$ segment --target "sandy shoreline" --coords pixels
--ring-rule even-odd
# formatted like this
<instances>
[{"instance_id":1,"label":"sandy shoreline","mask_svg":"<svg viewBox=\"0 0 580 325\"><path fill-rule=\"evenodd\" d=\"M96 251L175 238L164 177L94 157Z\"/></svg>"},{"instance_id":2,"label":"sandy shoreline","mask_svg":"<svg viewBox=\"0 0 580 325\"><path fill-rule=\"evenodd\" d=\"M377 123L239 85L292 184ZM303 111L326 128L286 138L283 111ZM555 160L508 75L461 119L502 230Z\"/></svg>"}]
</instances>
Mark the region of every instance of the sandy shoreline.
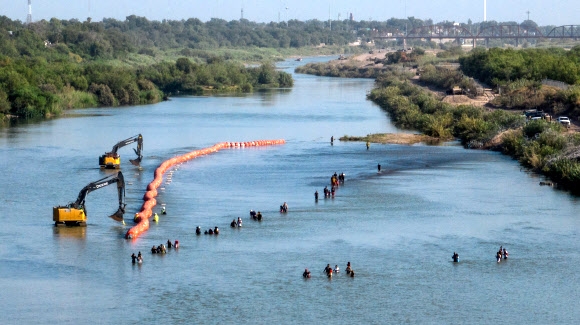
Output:
<instances>
[{"instance_id":1,"label":"sandy shoreline","mask_svg":"<svg viewBox=\"0 0 580 325\"><path fill-rule=\"evenodd\" d=\"M441 142L441 140L436 138L421 134L397 133L381 133L379 134L370 134L366 136L362 137L358 136L344 136L339 139L341 141L350 141L365 142L385 144L395 144L410 145L418 143L425 143L432 144Z\"/></svg>"}]
</instances>

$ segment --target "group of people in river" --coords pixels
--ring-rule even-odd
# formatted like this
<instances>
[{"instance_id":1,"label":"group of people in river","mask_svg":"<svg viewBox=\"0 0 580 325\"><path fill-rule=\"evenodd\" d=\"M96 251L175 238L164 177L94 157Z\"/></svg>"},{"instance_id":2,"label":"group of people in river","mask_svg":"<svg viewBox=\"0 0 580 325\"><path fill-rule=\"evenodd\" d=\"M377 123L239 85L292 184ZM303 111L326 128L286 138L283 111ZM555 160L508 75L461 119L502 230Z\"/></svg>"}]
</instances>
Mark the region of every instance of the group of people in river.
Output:
<instances>
[{"instance_id":1,"label":"group of people in river","mask_svg":"<svg viewBox=\"0 0 580 325\"><path fill-rule=\"evenodd\" d=\"M346 174L342 173L339 175L335 172L331 177L330 184L331 182L331 189L328 189L328 186L325 186L324 190L323 190L325 198L334 197L336 189L340 184L344 184L345 179L345 175ZM315 200L316 201L318 201L318 197L319 195L317 189L314 194Z\"/></svg>"},{"instance_id":2,"label":"group of people in river","mask_svg":"<svg viewBox=\"0 0 580 325\"><path fill-rule=\"evenodd\" d=\"M204 231L204 234L207 235L219 235L220 230L219 229L216 225L214 228L215 229L209 228L209 229ZM196 235L201 235L202 231L200 226L197 226L196 229Z\"/></svg>"},{"instance_id":3,"label":"group of people in river","mask_svg":"<svg viewBox=\"0 0 580 325\"><path fill-rule=\"evenodd\" d=\"M156 212L155 214L154 212L153 221L157 223L158 221L159 223L159 216ZM166 215L166 209L164 205L161 210L161 213L162 215ZM138 216L138 212L135 216L136 219Z\"/></svg>"},{"instance_id":4,"label":"group of people in river","mask_svg":"<svg viewBox=\"0 0 580 325\"><path fill-rule=\"evenodd\" d=\"M235 227L241 228L243 224L242 218L240 217L239 216L236 222L236 219L233 219L231 223L230 222L230 226L233 228L237 228Z\"/></svg>"},{"instance_id":5,"label":"group of people in river","mask_svg":"<svg viewBox=\"0 0 580 325\"><path fill-rule=\"evenodd\" d=\"M509 254L505 247L504 249L501 245L499 249L496 253L496 257L497 263L500 263L503 257L504 261L505 260L508 258ZM452 258L453 262L458 263L459 261L459 257L458 253L454 252L452 256Z\"/></svg>"},{"instance_id":6,"label":"group of people in river","mask_svg":"<svg viewBox=\"0 0 580 325\"><path fill-rule=\"evenodd\" d=\"M507 248L503 248L503 246L500 246L499 250L496 253L496 257L497 263L500 263L503 257L504 261L505 260L508 258L509 254L506 249Z\"/></svg>"},{"instance_id":7,"label":"group of people in river","mask_svg":"<svg viewBox=\"0 0 580 325\"><path fill-rule=\"evenodd\" d=\"M173 244L170 239L167 242L167 246L166 246L163 244L161 244L157 246L152 246L151 251L152 254L163 254L167 253L167 250L173 248L177 250L178 248L179 250L179 242L177 239Z\"/></svg>"},{"instance_id":8,"label":"group of people in river","mask_svg":"<svg viewBox=\"0 0 580 325\"><path fill-rule=\"evenodd\" d=\"M151 254L163 254L167 253L167 250L172 248L179 249L179 243L178 239L173 242L168 239L166 245L162 244L157 246L153 245L151 249ZM133 264L137 263L142 264L143 260L141 252L139 250L138 255L132 254L131 256ZM166 207L162 205L161 214L166 215ZM155 213L153 218L156 223L159 219L158 213Z\"/></svg>"},{"instance_id":9,"label":"group of people in river","mask_svg":"<svg viewBox=\"0 0 580 325\"><path fill-rule=\"evenodd\" d=\"M262 215L260 211L257 212L257 214L254 210L250 210L250 217L254 220L258 221L262 221ZM232 223L231 225L233 225L233 222ZM235 226L231 226L233 227Z\"/></svg>"},{"instance_id":10,"label":"group of people in river","mask_svg":"<svg viewBox=\"0 0 580 325\"><path fill-rule=\"evenodd\" d=\"M139 250L138 255L135 255L133 252L131 256L132 260L132 264L137 264L135 263L142 264L143 262L143 260L141 252Z\"/></svg>"},{"instance_id":11,"label":"group of people in river","mask_svg":"<svg viewBox=\"0 0 580 325\"><path fill-rule=\"evenodd\" d=\"M280 206L280 213L287 213L288 211L288 206L286 202L285 202L281 205Z\"/></svg>"},{"instance_id":12,"label":"group of people in river","mask_svg":"<svg viewBox=\"0 0 580 325\"><path fill-rule=\"evenodd\" d=\"M339 175L338 176L336 172L331 176L331 186L333 187L337 186L338 188L339 184L343 184L345 179L345 175L346 174L342 173Z\"/></svg>"},{"instance_id":13,"label":"group of people in river","mask_svg":"<svg viewBox=\"0 0 580 325\"><path fill-rule=\"evenodd\" d=\"M327 275L328 278L332 278L333 275L340 273L340 269L338 265L336 265L333 269L330 264L327 264L327 265L324 269L323 273ZM350 260L347 264L346 269L346 275L352 277L354 277L355 274L351 267L351 265ZM303 277L306 278L311 278L311 272L310 272L307 267L303 273Z\"/></svg>"},{"instance_id":14,"label":"group of people in river","mask_svg":"<svg viewBox=\"0 0 580 325\"><path fill-rule=\"evenodd\" d=\"M243 224L242 218L238 216L237 220L233 219L230 224L230 228L241 228ZM250 210L250 217L254 220L258 221L262 221L263 217L260 211L257 212L253 210ZM217 225L214 229L210 229L203 231L204 234L209 235L218 235L220 231ZM288 206L285 201L280 207L280 213L285 212L284 213L288 211ZM202 234L202 230L200 226L197 226L195 231L197 236Z\"/></svg>"},{"instance_id":15,"label":"group of people in river","mask_svg":"<svg viewBox=\"0 0 580 325\"><path fill-rule=\"evenodd\" d=\"M335 188L333 185L330 191L326 185L323 191L325 199L332 196L333 198L335 194ZM315 191L315 199L317 202L318 198L318 193L319 192Z\"/></svg>"}]
</instances>

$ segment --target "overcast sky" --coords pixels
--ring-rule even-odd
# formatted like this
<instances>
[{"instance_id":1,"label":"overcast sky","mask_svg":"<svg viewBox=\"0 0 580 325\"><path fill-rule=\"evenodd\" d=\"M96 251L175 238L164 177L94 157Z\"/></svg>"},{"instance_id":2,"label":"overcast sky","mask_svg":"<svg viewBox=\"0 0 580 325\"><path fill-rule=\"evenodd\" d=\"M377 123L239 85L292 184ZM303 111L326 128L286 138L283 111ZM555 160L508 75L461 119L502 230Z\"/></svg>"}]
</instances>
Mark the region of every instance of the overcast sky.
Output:
<instances>
[{"instance_id":1,"label":"overcast sky","mask_svg":"<svg viewBox=\"0 0 580 325\"><path fill-rule=\"evenodd\" d=\"M130 15L144 16L150 20L160 20L164 19L177 20L195 18L205 21L215 17L230 21L240 18L242 6L245 18L251 21L266 22L290 19L307 20L312 19L327 20L330 16L334 19L345 19L348 13L352 13L355 20L376 20L383 21L393 17L400 18L413 16L423 20L431 18L434 22L445 21L467 22L468 18L475 22L481 22L484 18L484 0L324 0L207 0L203 1L197 0L31 0L33 21L52 18L85 20L89 15L95 22L107 17L121 20ZM529 18L540 25L580 25L580 0L487 0L487 20L521 22L527 19L529 10ZM0 14L15 20L26 21L28 10L27 0L0 0Z\"/></svg>"}]
</instances>

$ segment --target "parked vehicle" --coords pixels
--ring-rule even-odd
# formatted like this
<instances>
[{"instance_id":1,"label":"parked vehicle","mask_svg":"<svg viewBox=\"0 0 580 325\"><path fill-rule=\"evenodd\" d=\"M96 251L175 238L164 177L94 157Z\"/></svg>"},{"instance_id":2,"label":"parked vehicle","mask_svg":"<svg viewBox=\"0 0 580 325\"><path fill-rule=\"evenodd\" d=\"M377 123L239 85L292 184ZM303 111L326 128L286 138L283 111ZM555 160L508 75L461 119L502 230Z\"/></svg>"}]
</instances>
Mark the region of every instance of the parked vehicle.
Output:
<instances>
[{"instance_id":1,"label":"parked vehicle","mask_svg":"<svg viewBox=\"0 0 580 325\"><path fill-rule=\"evenodd\" d=\"M571 122L570 122L569 118L564 116L561 116L557 118L557 122L567 127L569 127Z\"/></svg>"},{"instance_id":2,"label":"parked vehicle","mask_svg":"<svg viewBox=\"0 0 580 325\"><path fill-rule=\"evenodd\" d=\"M529 119L531 119L535 117L539 117L542 118L548 116L548 114L542 111L534 110L526 110L528 111L524 111L524 115Z\"/></svg>"}]
</instances>

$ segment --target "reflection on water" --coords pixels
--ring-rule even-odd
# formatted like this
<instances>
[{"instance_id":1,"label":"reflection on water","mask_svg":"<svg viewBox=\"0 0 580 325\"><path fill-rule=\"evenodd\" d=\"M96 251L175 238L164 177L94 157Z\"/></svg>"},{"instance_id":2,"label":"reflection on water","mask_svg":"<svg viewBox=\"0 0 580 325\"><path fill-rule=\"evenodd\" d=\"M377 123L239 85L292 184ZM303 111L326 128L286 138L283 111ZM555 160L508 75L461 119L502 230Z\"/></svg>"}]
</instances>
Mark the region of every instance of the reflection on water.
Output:
<instances>
[{"instance_id":1,"label":"reflection on water","mask_svg":"<svg viewBox=\"0 0 580 325\"><path fill-rule=\"evenodd\" d=\"M58 239L63 239L67 240L72 239L79 239L84 240L86 236L87 227L71 227L65 226L67 227L53 227L53 233L55 238Z\"/></svg>"}]
</instances>

